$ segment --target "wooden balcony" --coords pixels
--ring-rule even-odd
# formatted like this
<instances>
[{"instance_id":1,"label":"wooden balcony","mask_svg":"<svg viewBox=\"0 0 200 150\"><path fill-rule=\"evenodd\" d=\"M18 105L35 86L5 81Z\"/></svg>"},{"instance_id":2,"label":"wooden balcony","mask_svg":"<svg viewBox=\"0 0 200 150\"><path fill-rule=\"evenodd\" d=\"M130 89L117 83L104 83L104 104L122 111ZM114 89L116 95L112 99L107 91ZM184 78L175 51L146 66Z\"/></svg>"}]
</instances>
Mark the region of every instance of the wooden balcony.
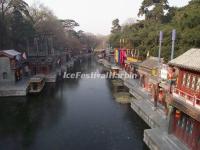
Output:
<instances>
[{"instance_id":1,"label":"wooden balcony","mask_svg":"<svg viewBox=\"0 0 200 150\"><path fill-rule=\"evenodd\" d=\"M175 88L173 92L172 99L170 102L170 106L171 105L177 108L181 111L198 121L200 122L200 99L193 95L191 95L187 93L176 88Z\"/></svg>"},{"instance_id":2,"label":"wooden balcony","mask_svg":"<svg viewBox=\"0 0 200 150\"><path fill-rule=\"evenodd\" d=\"M173 92L173 97L179 98L181 100L185 103L195 108L200 110L200 99L195 96L196 95L191 95L179 89L175 88Z\"/></svg>"}]
</instances>

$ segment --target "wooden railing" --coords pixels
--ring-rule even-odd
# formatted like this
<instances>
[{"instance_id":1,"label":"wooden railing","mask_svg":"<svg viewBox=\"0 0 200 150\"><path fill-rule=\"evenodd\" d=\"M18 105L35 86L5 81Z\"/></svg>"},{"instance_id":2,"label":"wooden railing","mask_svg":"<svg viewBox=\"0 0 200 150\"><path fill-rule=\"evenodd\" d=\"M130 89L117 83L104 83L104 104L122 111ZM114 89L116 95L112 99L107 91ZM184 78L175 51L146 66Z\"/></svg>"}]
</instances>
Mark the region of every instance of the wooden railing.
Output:
<instances>
[{"instance_id":1,"label":"wooden railing","mask_svg":"<svg viewBox=\"0 0 200 150\"><path fill-rule=\"evenodd\" d=\"M175 88L173 92L173 96L174 95L176 94L182 98L183 101L184 99L184 102L191 105L196 108L200 109L200 99L195 96L197 95L192 95L185 92L179 89Z\"/></svg>"}]
</instances>

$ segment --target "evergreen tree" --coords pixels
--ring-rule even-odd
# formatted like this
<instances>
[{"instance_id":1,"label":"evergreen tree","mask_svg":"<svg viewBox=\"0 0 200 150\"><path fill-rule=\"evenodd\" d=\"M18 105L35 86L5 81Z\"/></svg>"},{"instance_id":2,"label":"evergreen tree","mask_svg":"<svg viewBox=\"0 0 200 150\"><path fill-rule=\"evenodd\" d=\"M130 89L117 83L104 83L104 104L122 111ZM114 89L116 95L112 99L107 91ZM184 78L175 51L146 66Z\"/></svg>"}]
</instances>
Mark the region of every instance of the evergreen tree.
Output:
<instances>
[{"instance_id":1,"label":"evergreen tree","mask_svg":"<svg viewBox=\"0 0 200 150\"><path fill-rule=\"evenodd\" d=\"M151 19L155 21L162 21L162 17L163 18L165 13L163 13L169 9L168 0L143 0L142 5L139 10L138 16L142 16L145 15L146 20ZM150 9L151 8L153 9Z\"/></svg>"},{"instance_id":2,"label":"evergreen tree","mask_svg":"<svg viewBox=\"0 0 200 150\"><path fill-rule=\"evenodd\" d=\"M121 27L119 23L119 19L114 19L116 20L113 20L112 24L112 28L111 33L117 33L121 31Z\"/></svg>"}]
</instances>

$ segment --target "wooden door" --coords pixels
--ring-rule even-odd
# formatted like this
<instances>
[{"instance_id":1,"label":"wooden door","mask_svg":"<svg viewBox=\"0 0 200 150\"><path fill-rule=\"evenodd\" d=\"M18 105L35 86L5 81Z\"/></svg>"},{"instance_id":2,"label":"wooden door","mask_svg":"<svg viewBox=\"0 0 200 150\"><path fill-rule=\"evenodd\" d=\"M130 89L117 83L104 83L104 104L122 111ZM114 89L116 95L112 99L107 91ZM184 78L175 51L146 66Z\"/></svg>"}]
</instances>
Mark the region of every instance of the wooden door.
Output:
<instances>
[{"instance_id":1,"label":"wooden door","mask_svg":"<svg viewBox=\"0 0 200 150\"><path fill-rule=\"evenodd\" d=\"M186 131L185 133L186 129L187 117L184 115L182 115L182 117L180 125L179 133L178 134L182 142L183 140L184 142L184 137L186 133Z\"/></svg>"},{"instance_id":2,"label":"wooden door","mask_svg":"<svg viewBox=\"0 0 200 150\"><path fill-rule=\"evenodd\" d=\"M174 130L173 130L176 137L180 138L181 124L182 119L181 114L181 112L177 110L175 111L174 122Z\"/></svg>"}]
</instances>

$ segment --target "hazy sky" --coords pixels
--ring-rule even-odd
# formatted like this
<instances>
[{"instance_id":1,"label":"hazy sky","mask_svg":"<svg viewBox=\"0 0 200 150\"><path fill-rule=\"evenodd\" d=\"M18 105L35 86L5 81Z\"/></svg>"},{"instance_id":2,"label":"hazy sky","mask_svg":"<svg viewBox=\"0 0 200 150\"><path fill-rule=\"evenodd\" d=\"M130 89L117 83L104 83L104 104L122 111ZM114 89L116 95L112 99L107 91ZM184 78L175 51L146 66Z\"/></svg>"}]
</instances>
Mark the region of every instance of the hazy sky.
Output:
<instances>
[{"instance_id":1,"label":"hazy sky","mask_svg":"<svg viewBox=\"0 0 200 150\"><path fill-rule=\"evenodd\" d=\"M80 29L86 32L89 32L97 34L103 34L105 35L110 33L111 25L112 27L112 22L115 18L119 18L120 22L120 23L124 23L128 18L137 18L137 14L142 1L143 0L24 0L26 1L30 4L39 2L50 8L55 14L55 15L61 19L73 19L77 21L80 25L79 29ZM187 4L189 0L169 0L170 7L171 6L183 6Z\"/></svg>"}]
</instances>

